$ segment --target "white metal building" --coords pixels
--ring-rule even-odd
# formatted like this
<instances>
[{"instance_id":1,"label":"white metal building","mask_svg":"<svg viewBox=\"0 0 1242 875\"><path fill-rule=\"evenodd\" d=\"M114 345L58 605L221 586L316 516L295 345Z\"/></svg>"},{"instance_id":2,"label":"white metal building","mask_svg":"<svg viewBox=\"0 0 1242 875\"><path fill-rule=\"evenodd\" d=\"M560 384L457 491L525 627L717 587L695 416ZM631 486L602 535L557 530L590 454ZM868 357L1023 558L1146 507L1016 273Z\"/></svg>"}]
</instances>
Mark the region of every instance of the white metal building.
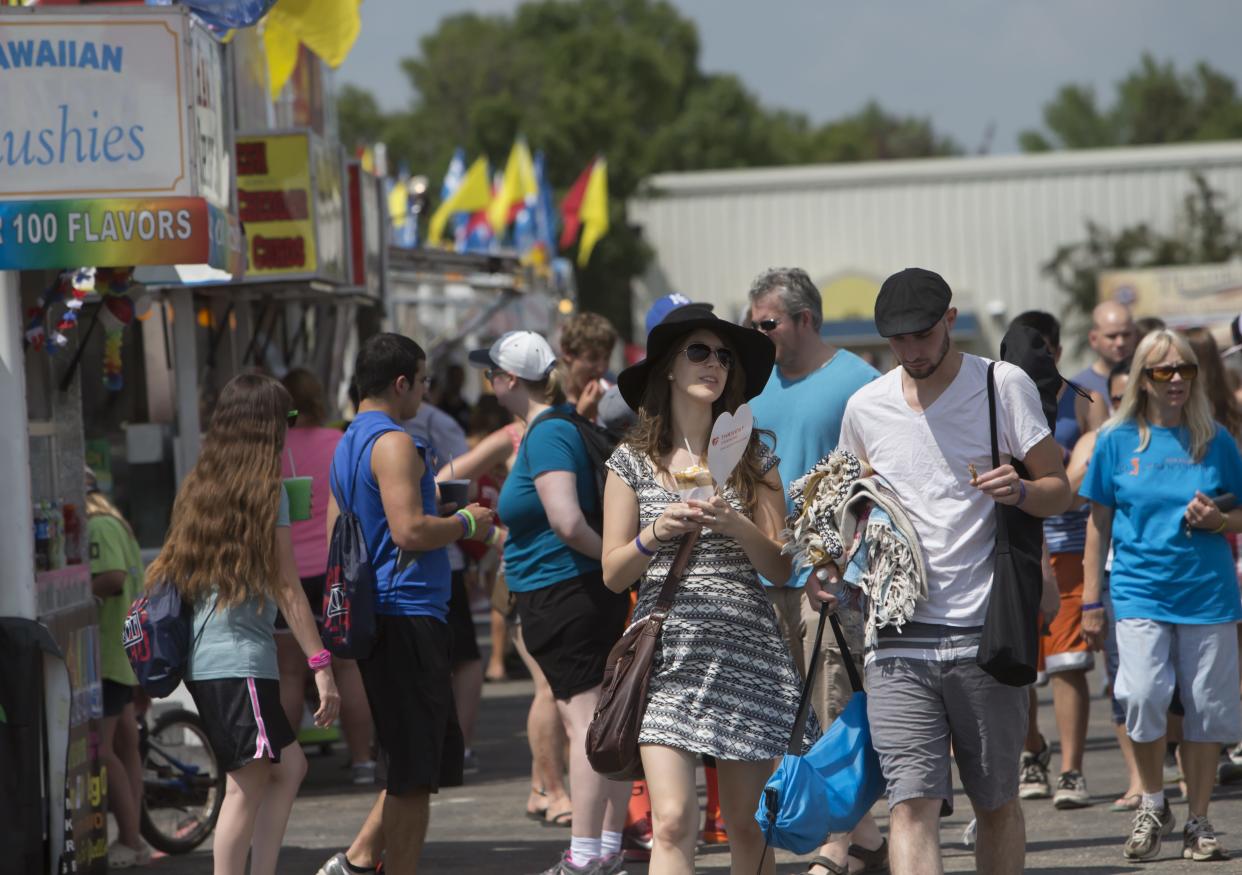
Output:
<instances>
[{"instance_id":1,"label":"white metal building","mask_svg":"<svg viewBox=\"0 0 1242 875\"><path fill-rule=\"evenodd\" d=\"M650 178L642 195L629 201L629 215L655 250L655 260L634 297L638 318L651 300L672 290L715 304L718 312L735 319L744 305L749 284L760 271L771 266L801 266L824 291L826 332L855 347L878 341L870 326L875 293L884 277L906 266L924 266L942 273L955 291L955 301L986 348L994 348L1005 320L1032 307L1063 315L1067 300L1040 270L1061 245L1084 239L1087 219L1113 230L1141 222L1170 230L1192 185L1191 171L1201 171L1234 212L1242 206L1242 141L988 157L972 157L662 174Z\"/></svg>"}]
</instances>

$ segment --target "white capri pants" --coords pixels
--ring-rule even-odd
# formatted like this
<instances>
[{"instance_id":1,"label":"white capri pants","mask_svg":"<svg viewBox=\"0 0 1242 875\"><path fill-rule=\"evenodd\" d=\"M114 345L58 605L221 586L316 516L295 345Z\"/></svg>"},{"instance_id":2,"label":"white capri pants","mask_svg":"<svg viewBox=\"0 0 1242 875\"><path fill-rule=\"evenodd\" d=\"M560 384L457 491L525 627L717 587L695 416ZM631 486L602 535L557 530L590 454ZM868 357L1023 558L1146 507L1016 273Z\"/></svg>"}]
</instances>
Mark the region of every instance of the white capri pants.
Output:
<instances>
[{"instance_id":1,"label":"white capri pants","mask_svg":"<svg viewBox=\"0 0 1242 875\"><path fill-rule=\"evenodd\" d=\"M1127 735L1137 743L1159 741L1166 733L1168 710L1176 683L1185 709L1183 736L1189 742L1233 743L1242 739L1242 702L1239 697L1239 665L1236 623L1199 625L1166 623L1148 619L1127 618L1116 621L1116 636L1120 660L1114 693L1125 710Z\"/></svg>"}]
</instances>

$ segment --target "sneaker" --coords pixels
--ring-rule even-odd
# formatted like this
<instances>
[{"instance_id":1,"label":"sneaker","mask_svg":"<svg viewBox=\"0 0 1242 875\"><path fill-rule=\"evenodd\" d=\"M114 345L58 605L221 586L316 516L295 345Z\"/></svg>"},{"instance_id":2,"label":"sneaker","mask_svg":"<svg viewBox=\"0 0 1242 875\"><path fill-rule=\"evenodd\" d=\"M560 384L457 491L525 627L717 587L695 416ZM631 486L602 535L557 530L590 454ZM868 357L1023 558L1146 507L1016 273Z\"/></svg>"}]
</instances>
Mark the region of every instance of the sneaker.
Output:
<instances>
[{"instance_id":1,"label":"sneaker","mask_svg":"<svg viewBox=\"0 0 1242 875\"><path fill-rule=\"evenodd\" d=\"M1126 859L1137 860L1150 860L1158 856L1161 848L1161 839L1173 831L1175 824L1174 816L1166 798L1162 811L1144 803L1134 817L1131 834L1124 845L1123 854Z\"/></svg>"},{"instance_id":2,"label":"sneaker","mask_svg":"<svg viewBox=\"0 0 1242 875\"><path fill-rule=\"evenodd\" d=\"M374 784L376 780L376 773L377 765L375 761L364 761L366 762L355 763L351 766L352 778L352 784L360 786L366 786Z\"/></svg>"},{"instance_id":3,"label":"sneaker","mask_svg":"<svg viewBox=\"0 0 1242 875\"><path fill-rule=\"evenodd\" d=\"M145 866L151 861L151 850L144 842L139 849L133 849L118 840L107 848L107 864L109 869L122 869Z\"/></svg>"},{"instance_id":4,"label":"sneaker","mask_svg":"<svg viewBox=\"0 0 1242 875\"><path fill-rule=\"evenodd\" d=\"M566 850L559 861L552 867L544 871L539 875L601 875L600 862L599 857L584 866L576 866L570 862L570 852Z\"/></svg>"},{"instance_id":5,"label":"sneaker","mask_svg":"<svg viewBox=\"0 0 1242 875\"><path fill-rule=\"evenodd\" d=\"M1051 748L1045 740L1042 750L1036 754L1025 751L1021 754L1020 769L1019 798L1024 799L1041 799L1051 797L1051 790L1048 773L1051 756Z\"/></svg>"},{"instance_id":6,"label":"sneaker","mask_svg":"<svg viewBox=\"0 0 1242 875\"><path fill-rule=\"evenodd\" d=\"M626 859L621 851L609 856L601 857L592 862L596 863L598 875L627 875L624 866Z\"/></svg>"},{"instance_id":7,"label":"sneaker","mask_svg":"<svg viewBox=\"0 0 1242 875\"><path fill-rule=\"evenodd\" d=\"M626 861L635 862L646 862L650 860L653 843L652 827L650 819L645 817L627 826L623 829L622 839L621 854Z\"/></svg>"},{"instance_id":8,"label":"sneaker","mask_svg":"<svg viewBox=\"0 0 1242 875\"><path fill-rule=\"evenodd\" d=\"M1092 804L1087 789L1085 779L1079 771L1069 771L1060 774L1054 797L1054 807L1059 810L1068 810L1088 807Z\"/></svg>"},{"instance_id":9,"label":"sneaker","mask_svg":"<svg viewBox=\"0 0 1242 875\"><path fill-rule=\"evenodd\" d=\"M1183 832L1183 858L1197 862L1224 860L1230 858L1220 844L1208 817L1192 817L1185 825Z\"/></svg>"},{"instance_id":10,"label":"sneaker","mask_svg":"<svg viewBox=\"0 0 1242 875\"><path fill-rule=\"evenodd\" d=\"M479 759L472 749L467 749L463 756L463 775L477 774L480 769Z\"/></svg>"},{"instance_id":11,"label":"sneaker","mask_svg":"<svg viewBox=\"0 0 1242 875\"><path fill-rule=\"evenodd\" d=\"M345 852L339 852L323 864L315 875L356 875L357 870L351 867L349 863ZM382 864L374 870L361 870L365 872L373 871L378 875L383 871Z\"/></svg>"}]
</instances>

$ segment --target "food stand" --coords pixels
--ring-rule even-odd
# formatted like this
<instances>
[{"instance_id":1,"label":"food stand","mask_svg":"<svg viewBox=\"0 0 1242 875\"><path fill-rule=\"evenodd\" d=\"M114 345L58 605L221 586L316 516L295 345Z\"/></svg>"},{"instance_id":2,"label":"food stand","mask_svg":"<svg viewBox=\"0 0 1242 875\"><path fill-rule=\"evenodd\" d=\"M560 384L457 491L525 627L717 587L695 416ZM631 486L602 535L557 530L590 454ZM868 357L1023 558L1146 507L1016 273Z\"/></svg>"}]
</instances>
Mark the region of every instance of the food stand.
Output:
<instances>
[{"instance_id":1,"label":"food stand","mask_svg":"<svg viewBox=\"0 0 1242 875\"><path fill-rule=\"evenodd\" d=\"M0 617L38 624L52 634L63 668L52 653L44 659L42 713L5 714L8 721L43 721L43 745L28 755L42 758L41 786L19 789L44 797L38 830L15 838L41 846L42 871L102 872L106 867L106 799L97 761L101 702L97 613L85 559L83 357L91 330L102 320L116 352L121 337L146 308L142 288L129 274L134 265L182 265L188 273L210 271L229 277L239 274L243 263L232 170L232 129L223 47L181 7L126 7L95 11L74 7L0 8L0 251L0 474L0 513L7 524L0 532ZM176 427L197 439L198 419L179 396ZM163 316L177 311L176 300L154 309ZM178 344L168 344L173 357L182 355ZM84 265L116 271L78 270Z\"/></svg>"}]
</instances>

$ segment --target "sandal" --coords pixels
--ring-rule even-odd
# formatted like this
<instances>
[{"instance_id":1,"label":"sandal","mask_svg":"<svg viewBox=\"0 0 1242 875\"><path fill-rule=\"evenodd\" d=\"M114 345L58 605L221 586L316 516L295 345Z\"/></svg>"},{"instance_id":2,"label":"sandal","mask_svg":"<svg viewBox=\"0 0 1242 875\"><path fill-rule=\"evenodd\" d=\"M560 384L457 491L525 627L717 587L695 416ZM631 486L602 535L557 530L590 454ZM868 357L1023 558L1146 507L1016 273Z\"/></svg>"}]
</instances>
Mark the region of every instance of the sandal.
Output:
<instances>
[{"instance_id":1,"label":"sandal","mask_svg":"<svg viewBox=\"0 0 1242 875\"><path fill-rule=\"evenodd\" d=\"M561 827L568 828L572 826L572 810L564 810L553 815L544 817L542 824L545 827Z\"/></svg>"},{"instance_id":2,"label":"sandal","mask_svg":"<svg viewBox=\"0 0 1242 875\"><path fill-rule=\"evenodd\" d=\"M808 867L804 875L819 875L812 871L817 866L825 869L828 875L850 875L848 865L844 866L835 862L824 856L817 856L808 862Z\"/></svg>"},{"instance_id":3,"label":"sandal","mask_svg":"<svg viewBox=\"0 0 1242 875\"><path fill-rule=\"evenodd\" d=\"M1109 810L1115 812L1128 812L1135 811L1140 807L1142 798L1141 794L1133 794L1120 797L1111 804Z\"/></svg>"},{"instance_id":4,"label":"sandal","mask_svg":"<svg viewBox=\"0 0 1242 875\"><path fill-rule=\"evenodd\" d=\"M851 844L848 849L848 855L862 862L864 866L856 875L863 875L863 873L876 873L887 872L889 868L887 839L882 839L881 845L873 850L869 850L859 845Z\"/></svg>"}]
</instances>

